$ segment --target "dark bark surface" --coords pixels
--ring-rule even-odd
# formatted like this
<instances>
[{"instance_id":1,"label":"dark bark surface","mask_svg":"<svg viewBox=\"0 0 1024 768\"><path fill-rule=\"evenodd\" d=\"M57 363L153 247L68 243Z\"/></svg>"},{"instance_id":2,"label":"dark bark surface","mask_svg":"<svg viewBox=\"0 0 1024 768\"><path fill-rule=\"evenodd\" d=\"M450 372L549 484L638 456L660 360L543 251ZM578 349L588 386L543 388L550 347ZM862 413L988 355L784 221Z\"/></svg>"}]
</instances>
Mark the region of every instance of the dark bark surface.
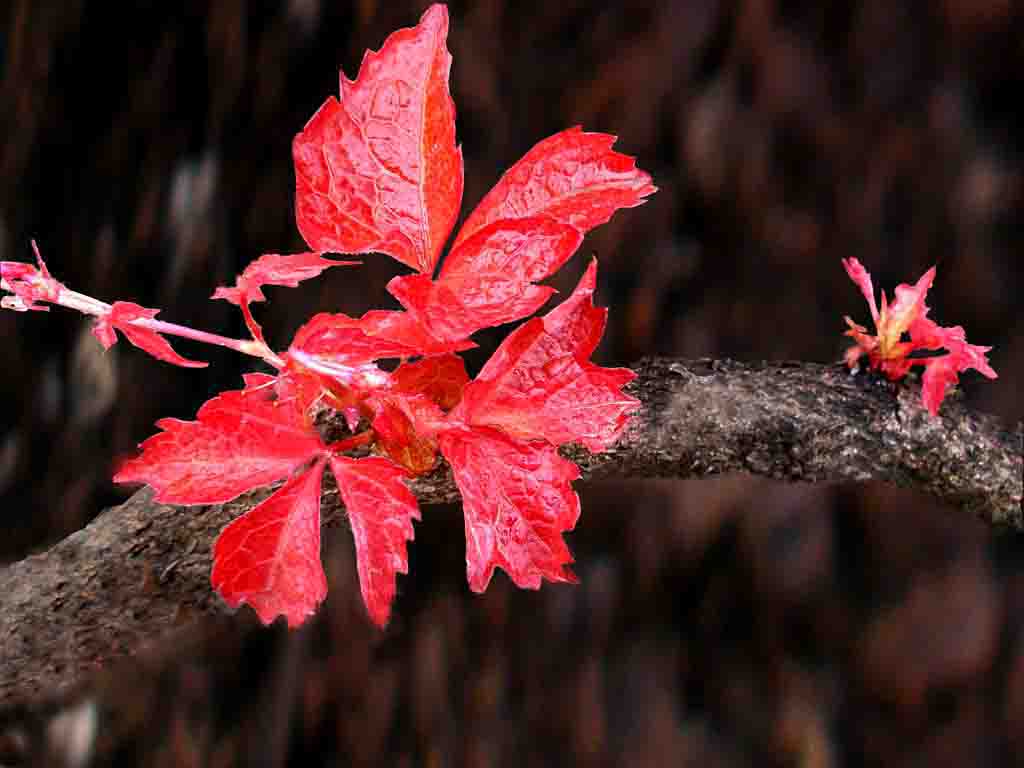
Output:
<instances>
[{"instance_id":1,"label":"dark bark surface","mask_svg":"<svg viewBox=\"0 0 1024 768\"><path fill-rule=\"evenodd\" d=\"M640 363L631 389L643 406L621 440L607 452L596 456L572 447L567 451L582 467L584 480L612 477L702 477L740 471L779 480L821 482L876 480L919 489L997 526L1024 529L1021 507L1024 458L1021 425L1007 425L948 401L937 420L921 408L917 388L908 385L895 399L892 388L869 375L851 376L842 366L801 363L744 364L731 361L651 359ZM0 570L0 700L18 702L77 683L82 676L155 641L199 615L223 611L209 584L212 542L226 523L265 497L266 491L250 493L226 505L178 507L154 503L146 488L48 550ZM413 484L421 504L437 504L458 499L450 473L444 466ZM336 491L328 487L323 505L325 525L344 519Z\"/></svg>"}]
</instances>

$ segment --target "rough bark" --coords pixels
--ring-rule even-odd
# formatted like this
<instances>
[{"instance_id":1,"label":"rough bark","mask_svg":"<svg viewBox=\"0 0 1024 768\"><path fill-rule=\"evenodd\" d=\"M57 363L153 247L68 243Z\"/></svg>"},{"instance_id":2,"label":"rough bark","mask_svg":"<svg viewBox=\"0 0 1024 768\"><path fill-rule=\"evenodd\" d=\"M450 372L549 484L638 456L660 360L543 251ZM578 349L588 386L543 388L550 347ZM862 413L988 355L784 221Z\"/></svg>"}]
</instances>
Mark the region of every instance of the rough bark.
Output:
<instances>
[{"instance_id":1,"label":"rough bark","mask_svg":"<svg viewBox=\"0 0 1024 768\"><path fill-rule=\"evenodd\" d=\"M741 471L782 480L818 482L879 480L918 489L1001 528L1023 530L1024 424L1012 426L969 410L951 397L934 420L921 407L919 393L913 384L898 390L868 375L852 376L839 365L655 359L640 362L631 391L644 405L621 440L606 453L595 456L573 446L565 452L582 466L583 478L651 476L689 478ZM265 496L267 491L254 492L222 506L177 507L154 503L150 489L142 489L122 505L105 511L88 526L41 553L0 569L0 702L10 706L62 690L114 659L137 651L200 615L225 611L208 584L212 540L226 523ZM412 484L422 504L453 501L459 497L446 466ZM324 525L337 524L344 516L334 488L328 483L324 495Z\"/></svg>"}]
</instances>

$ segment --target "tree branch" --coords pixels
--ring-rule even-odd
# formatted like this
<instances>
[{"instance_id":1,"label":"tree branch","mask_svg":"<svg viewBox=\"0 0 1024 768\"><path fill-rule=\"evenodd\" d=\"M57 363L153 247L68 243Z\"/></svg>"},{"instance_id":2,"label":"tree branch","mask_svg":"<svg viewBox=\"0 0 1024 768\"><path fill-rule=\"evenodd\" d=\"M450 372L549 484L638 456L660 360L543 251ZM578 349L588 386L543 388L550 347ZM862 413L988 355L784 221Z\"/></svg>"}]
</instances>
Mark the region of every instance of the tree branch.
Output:
<instances>
[{"instance_id":1,"label":"tree branch","mask_svg":"<svg viewBox=\"0 0 1024 768\"><path fill-rule=\"evenodd\" d=\"M640 362L631 390L643 407L619 443L605 454L593 455L573 446L564 452L580 464L584 478L653 476L687 478L741 471L783 480L817 482L878 480L919 489L1002 528L1024 529L1021 505L1024 464L1024 425L1010 426L947 399L937 420L922 409L916 385L905 387L894 397L893 387L869 375L850 376L841 366L800 363L743 364L729 361L656 359ZM117 657L131 653L202 614L225 611L209 585L211 543L224 525L267 495L267 490L248 494L228 504L199 508L155 504L147 488L49 549L0 570L0 700L9 705L61 690ZM421 504L449 502L459 498L448 469L443 466L412 484ZM325 486L324 525L335 524L344 517L335 488Z\"/></svg>"}]
</instances>

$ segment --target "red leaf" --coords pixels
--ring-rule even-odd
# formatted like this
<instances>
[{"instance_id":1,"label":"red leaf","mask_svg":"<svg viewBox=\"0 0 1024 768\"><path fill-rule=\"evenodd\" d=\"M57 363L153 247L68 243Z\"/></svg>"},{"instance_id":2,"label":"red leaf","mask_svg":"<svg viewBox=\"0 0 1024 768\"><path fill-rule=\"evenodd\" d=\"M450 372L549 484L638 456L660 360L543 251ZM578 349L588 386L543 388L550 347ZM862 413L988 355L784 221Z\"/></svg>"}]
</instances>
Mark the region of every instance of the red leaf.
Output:
<instances>
[{"instance_id":1,"label":"red leaf","mask_svg":"<svg viewBox=\"0 0 1024 768\"><path fill-rule=\"evenodd\" d=\"M130 343L160 360L184 367L198 368L208 366L206 362L190 360L179 355L163 337L156 331L136 325L131 321L139 319L153 319L161 310L149 309L133 303L120 301L113 304L109 313L96 318L93 329L93 333L105 348L109 349L116 341L115 329L123 333Z\"/></svg>"},{"instance_id":2,"label":"red leaf","mask_svg":"<svg viewBox=\"0 0 1024 768\"><path fill-rule=\"evenodd\" d=\"M361 592L370 617L379 626L386 625L396 589L396 573L408 573L406 542L414 538L412 520L420 520L416 498L402 480L409 476L404 470L388 460L380 457L353 459L341 456L331 456L330 463L347 513L354 538Z\"/></svg>"},{"instance_id":3,"label":"red leaf","mask_svg":"<svg viewBox=\"0 0 1024 768\"><path fill-rule=\"evenodd\" d=\"M596 349L603 335L608 313L607 308L598 308L593 305L593 293L596 288L597 261L593 258L570 297L552 310L543 318L545 329L550 338L548 343L535 351L542 356L554 356L558 354L572 354L579 360L588 359Z\"/></svg>"},{"instance_id":4,"label":"red leaf","mask_svg":"<svg viewBox=\"0 0 1024 768\"><path fill-rule=\"evenodd\" d=\"M955 385L959 379L956 364L948 354L939 358L932 359L925 369L922 379L922 402L932 416L937 416L942 401L949 385Z\"/></svg>"},{"instance_id":5,"label":"red leaf","mask_svg":"<svg viewBox=\"0 0 1024 768\"><path fill-rule=\"evenodd\" d=\"M557 271L575 252L582 241L582 236L576 228L544 216L532 216L521 218L499 220L481 229L455 246L446 258L440 276L451 283L460 278L466 279L481 274L489 274L523 282L536 282Z\"/></svg>"},{"instance_id":6,"label":"red leaf","mask_svg":"<svg viewBox=\"0 0 1024 768\"><path fill-rule=\"evenodd\" d=\"M360 262L328 260L315 251L296 254L265 254L249 264L237 278L234 287L219 286L211 298L216 299L223 299L241 307L242 303L265 301L265 296L261 289L266 285L297 287L301 281L316 277L330 267L358 265Z\"/></svg>"},{"instance_id":7,"label":"red leaf","mask_svg":"<svg viewBox=\"0 0 1024 768\"><path fill-rule=\"evenodd\" d=\"M428 275L398 276L389 283L388 290L439 339L464 339L480 329L518 320L531 314L541 307L554 291L550 288L531 285L556 271L574 253L582 240L582 235L573 228L544 217L531 217L523 219L499 221L485 228L453 250L446 259L439 279L433 282Z\"/></svg>"},{"instance_id":8,"label":"red leaf","mask_svg":"<svg viewBox=\"0 0 1024 768\"><path fill-rule=\"evenodd\" d=\"M629 369L610 369L595 365L588 360L603 333L607 310L593 307L592 296L596 279L596 261L592 263L571 296L546 316L528 321L505 339L478 375L465 389L462 402L453 415L468 423L494 426L522 439L542 438L556 445L579 441L591 451L603 451L618 438L632 413L639 407L639 401L623 393L621 388L636 376Z\"/></svg>"},{"instance_id":9,"label":"red leaf","mask_svg":"<svg viewBox=\"0 0 1024 768\"><path fill-rule=\"evenodd\" d=\"M396 324L385 327L385 333L380 335L371 332L378 329L371 324L366 324L360 319L350 317L344 314L319 313L313 317L298 330L293 338L289 352L297 351L327 359L340 364L355 365L379 359L413 356L419 354L419 347L409 341L417 342L422 340L414 335L417 328L412 324ZM408 341L402 337L403 333L411 337Z\"/></svg>"},{"instance_id":10,"label":"red leaf","mask_svg":"<svg viewBox=\"0 0 1024 768\"><path fill-rule=\"evenodd\" d=\"M264 373L254 372L243 373L244 391L255 396L269 399L273 396L266 390L274 385L278 380L277 376Z\"/></svg>"},{"instance_id":11,"label":"red leaf","mask_svg":"<svg viewBox=\"0 0 1024 768\"><path fill-rule=\"evenodd\" d=\"M944 348L949 352L949 356L956 365L958 372L973 368L992 380L999 377L988 363L986 355L992 347L971 344L967 343L964 329L959 326L944 328L937 325L925 315L921 315L910 330L910 334L918 348ZM943 358L926 358L924 362L925 365Z\"/></svg>"},{"instance_id":12,"label":"red leaf","mask_svg":"<svg viewBox=\"0 0 1024 768\"><path fill-rule=\"evenodd\" d=\"M278 403L279 407L286 404L300 412L309 414L314 406L324 398L324 384L320 376L302 367L289 357L285 357L285 367L281 369L277 376L271 377L272 381L271 387Z\"/></svg>"},{"instance_id":13,"label":"red leaf","mask_svg":"<svg viewBox=\"0 0 1024 768\"><path fill-rule=\"evenodd\" d=\"M850 278L860 289L869 305L873 321L878 322L879 315L876 303L872 281L870 274L856 258L843 259L842 263Z\"/></svg>"},{"instance_id":14,"label":"red leaf","mask_svg":"<svg viewBox=\"0 0 1024 768\"><path fill-rule=\"evenodd\" d=\"M413 407L413 398L379 398L375 400L375 413L372 424L376 439L377 450L397 464L414 474L421 475L433 469L436 464L437 447L432 435L437 429L423 429L419 422L424 416L433 426L443 421L443 416L437 407L421 396L418 409Z\"/></svg>"},{"instance_id":15,"label":"red leaf","mask_svg":"<svg viewBox=\"0 0 1024 768\"><path fill-rule=\"evenodd\" d=\"M861 355L867 355L871 368L880 371L893 381L904 377L915 364L925 367L922 383L922 397L925 407L936 417L948 386L957 383L959 373L972 367L991 379L998 376L989 364L986 355L991 347L968 344L963 327L943 328L927 317L929 310L924 300L937 272L933 265L914 285L902 284L895 289L895 300L890 306L883 290L880 310L876 307L870 275L856 258L842 260L846 271L867 299L876 326L877 336L870 335L866 328L853 322L849 317L844 318L850 329L845 333L858 343L846 353L847 364L852 368L856 366ZM918 350L939 350L946 349L946 355L915 357L909 355Z\"/></svg>"},{"instance_id":16,"label":"red leaf","mask_svg":"<svg viewBox=\"0 0 1024 768\"><path fill-rule=\"evenodd\" d=\"M872 366L879 369L894 381L906 374L913 363L906 356L918 347L903 340L904 334L908 333L912 325L927 312L925 297L935 277L935 267L928 270L913 287L904 283L896 287L896 300L889 306L884 290L881 295L881 310L876 307L870 275L857 259L851 258L842 262L849 276L858 286L868 302L877 331L877 336L871 336L864 327L853 322L849 317L845 318L850 330L846 333L856 340L861 351L869 356ZM848 354L848 362L853 366L860 354Z\"/></svg>"},{"instance_id":17,"label":"red leaf","mask_svg":"<svg viewBox=\"0 0 1024 768\"><path fill-rule=\"evenodd\" d=\"M622 392L622 387L636 377L629 369L609 369L590 364L584 365L568 361L565 368L545 381L540 389L528 395L514 395L494 400L479 422L501 428L510 434L525 439L542 438L556 445L578 442L593 452L603 452L615 442L639 405L638 401Z\"/></svg>"},{"instance_id":18,"label":"red leaf","mask_svg":"<svg viewBox=\"0 0 1024 768\"><path fill-rule=\"evenodd\" d=\"M320 499L323 458L307 471L296 474L267 499L225 527L214 544L211 583L228 605L234 609L244 602L250 604L263 623L270 624L278 615L284 615L290 628L300 625L326 597L327 585L320 557Z\"/></svg>"},{"instance_id":19,"label":"red leaf","mask_svg":"<svg viewBox=\"0 0 1024 768\"><path fill-rule=\"evenodd\" d=\"M174 504L205 504L226 502L253 488L269 484L285 477L295 468L316 456L322 448L319 436L305 421L303 411L292 403L279 403L271 399L272 389L262 386L258 389L225 392L206 402L198 411L196 422L162 418L156 425L163 431L143 442L141 455L126 462L113 479L120 483L145 482L157 490L156 501ZM263 379L253 379L261 385Z\"/></svg>"},{"instance_id":20,"label":"red leaf","mask_svg":"<svg viewBox=\"0 0 1024 768\"><path fill-rule=\"evenodd\" d=\"M607 221L617 209L642 205L645 197L657 191L648 174L636 168L634 159L611 149L617 137L599 133L585 133L577 126L556 134L538 143L506 173L484 198L466 221L457 236L453 250L488 225L501 220L513 220L542 215L571 226L583 233Z\"/></svg>"},{"instance_id":21,"label":"red leaf","mask_svg":"<svg viewBox=\"0 0 1024 768\"><path fill-rule=\"evenodd\" d=\"M437 339L452 342L464 340L480 329L494 326L526 317L541 307L553 293L553 289L486 274L457 281L433 281L428 275L416 275L394 278L388 285L388 289Z\"/></svg>"},{"instance_id":22,"label":"red leaf","mask_svg":"<svg viewBox=\"0 0 1024 768\"><path fill-rule=\"evenodd\" d=\"M879 316L879 322L890 345L896 345L904 331L908 331L915 321L924 316L928 311L924 301L937 273L934 266L925 272L914 286L899 284L894 291L895 299L891 305L887 304L886 294L882 291L882 306Z\"/></svg>"},{"instance_id":23,"label":"red leaf","mask_svg":"<svg viewBox=\"0 0 1024 768\"><path fill-rule=\"evenodd\" d=\"M449 19L443 5L430 6L415 28L398 30L387 38L380 51L366 53L355 82L340 78L340 101L330 97L295 139L293 149L296 172L296 217L300 232L313 250L348 253L381 251L421 272L431 273L456 218L463 190L462 150L455 146L454 106L447 88L451 58L445 46Z\"/></svg>"},{"instance_id":24,"label":"red leaf","mask_svg":"<svg viewBox=\"0 0 1024 768\"><path fill-rule=\"evenodd\" d=\"M373 310L365 313L359 320L360 328L368 335L401 343L417 350L417 355L436 355L467 350L477 346L464 338L458 339L442 340L433 335L432 330L423 325L419 318L408 312L381 310Z\"/></svg>"},{"instance_id":25,"label":"red leaf","mask_svg":"<svg viewBox=\"0 0 1024 768\"><path fill-rule=\"evenodd\" d=\"M465 340L442 341L431 335L417 318L406 312L376 310L365 313L360 319L341 314L319 313L312 318L296 332L289 350L293 354L297 352L334 364L350 366L388 358L404 358L422 355L440 354L472 348L474 344Z\"/></svg>"},{"instance_id":26,"label":"red leaf","mask_svg":"<svg viewBox=\"0 0 1024 768\"><path fill-rule=\"evenodd\" d=\"M537 589L543 579L556 582L575 582L576 578L568 566L574 561L561 535L574 527L579 515L579 500L570 483L580 475L576 465L560 456L554 446L544 443L515 440L498 430L483 427L451 429L439 436L441 451L451 465L456 483L462 496L465 519L467 574L471 590L481 592L486 588L496 566L504 569L518 587Z\"/></svg>"},{"instance_id":27,"label":"red leaf","mask_svg":"<svg viewBox=\"0 0 1024 768\"><path fill-rule=\"evenodd\" d=\"M922 314L912 326L909 333L917 348L937 349L944 348L948 353L938 357L925 358L919 361L926 368L922 377L922 399L925 406L933 416L937 415L948 386L957 384L959 373L972 368L991 379L999 378L989 364L986 355L992 347L969 344L966 340L964 328L958 326L942 328Z\"/></svg>"},{"instance_id":28,"label":"red leaf","mask_svg":"<svg viewBox=\"0 0 1024 768\"><path fill-rule=\"evenodd\" d=\"M37 262L37 266L19 262L5 261L0 262L0 290L9 291L13 296L4 296L0 302L0 307L17 311L49 311L49 308L35 302L58 303L62 292L67 290L63 284L53 278L41 256L37 243L33 240L31 244Z\"/></svg>"},{"instance_id":29,"label":"red leaf","mask_svg":"<svg viewBox=\"0 0 1024 768\"><path fill-rule=\"evenodd\" d=\"M426 357L412 363L402 363L392 374L391 378L393 391L409 395L423 394L443 409L447 411L455 407L461 399L464 388L469 380L463 359L453 354Z\"/></svg>"}]
</instances>

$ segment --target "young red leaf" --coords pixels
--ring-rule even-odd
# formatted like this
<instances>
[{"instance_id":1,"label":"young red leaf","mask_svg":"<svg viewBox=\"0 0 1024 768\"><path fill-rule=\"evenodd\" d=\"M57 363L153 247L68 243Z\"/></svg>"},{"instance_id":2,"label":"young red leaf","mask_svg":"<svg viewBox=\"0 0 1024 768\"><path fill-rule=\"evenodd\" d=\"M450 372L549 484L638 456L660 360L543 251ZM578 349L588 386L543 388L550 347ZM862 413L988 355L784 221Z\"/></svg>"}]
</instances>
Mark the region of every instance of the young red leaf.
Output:
<instances>
[{"instance_id":1,"label":"young red leaf","mask_svg":"<svg viewBox=\"0 0 1024 768\"><path fill-rule=\"evenodd\" d=\"M265 254L249 264L237 279L234 287L217 287L212 299L223 299L241 308L247 326L254 339L265 344L262 328L251 313L250 303L266 300L261 288L265 285L275 285L296 288L301 281L316 277L330 267L354 265L359 262L327 260L314 251L297 254Z\"/></svg>"},{"instance_id":2,"label":"young red leaf","mask_svg":"<svg viewBox=\"0 0 1024 768\"><path fill-rule=\"evenodd\" d=\"M416 350L418 355L437 355L468 350L474 348L476 344L464 338L458 339L440 339L433 334L433 329L425 326L419 318L409 312L380 310L373 310L365 313L359 320L359 326L367 335L399 343Z\"/></svg>"},{"instance_id":3,"label":"young red leaf","mask_svg":"<svg viewBox=\"0 0 1024 768\"><path fill-rule=\"evenodd\" d=\"M324 258L319 252L305 252L297 254L265 254L249 264L237 278L234 287L219 286L211 298L222 299L239 306L247 302L258 302L266 300L261 288L266 285L297 287L301 281L317 277L325 270L337 266L350 266L360 264L353 261L336 261Z\"/></svg>"},{"instance_id":4,"label":"young red leaf","mask_svg":"<svg viewBox=\"0 0 1024 768\"><path fill-rule=\"evenodd\" d=\"M174 504L206 504L227 502L245 491L283 479L296 468L315 457L321 450L319 435L305 420L304 411L293 403L282 403L272 400L273 391L260 379L254 379L260 388L225 392L206 402L199 410L195 422L166 418L156 422L162 432L147 439L141 446L141 454L123 465L113 479L120 483L146 482L157 491L156 501Z\"/></svg>"},{"instance_id":5,"label":"young red leaf","mask_svg":"<svg viewBox=\"0 0 1024 768\"><path fill-rule=\"evenodd\" d=\"M521 218L499 220L481 229L452 248L443 265L441 275L447 282L455 282L458 278L466 279L481 274L489 274L523 282L536 282L554 273L573 255L582 241L581 232L574 227L545 216L530 216Z\"/></svg>"},{"instance_id":6,"label":"young red leaf","mask_svg":"<svg viewBox=\"0 0 1024 768\"><path fill-rule=\"evenodd\" d=\"M958 383L958 374L972 367L991 380L999 377L989 364L986 355L991 347L968 344L963 327L942 328L922 314L910 329L911 338L922 348L935 349L944 348L948 353L937 357L922 358L919 362L926 368L922 377L922 399L925 406L934 417L937 413L948 386Z\"/></svg>"},{"instance_id":7,"label":"young red leaf","mask_svg":"<svg viewBox=\"0 0 1024 768\"><path fill-rule=\"evenodd\" d=\"M453 354L426 357L412 363L403 363L392 373L391 380L392 391L408 395L424 395L443 409L448 411L455 407L461 399L463 391L469 380L463 359Z\"/></svg>"},{"instance_id":8,"label":"young red leaf","mask_svg":"<svg viewBox=\"0 0 1024 768\"><path fill-rule=\"evenodd\" d=\"M518 587L537 589L543 579L555 582L575 582L576 578L568 566L574 561L561 535L574 527L579 515L579 500L570 483L580 476L576 465L560 456L555 447L547 443L516 440L498 430L485 427L453 428L439 435L439 446L450 465L462 497L465 520L467 574L470 588L478 593L485 590L496 566L504 569Z\"/></svg>"},{"instance_id":9,"label":"young red leaf","mask_svg":"<svg viewBox=\"0 0 1024 768\"><path fill-rule=\"evenodd\" d=\"M592 305L592 296L596 281L596 260L592 262L573 294L544 318L535 318L516 329L498 348L476 378L465 388L463 401L452 415L468 423L494 426L522 439L544 439L556 445L578 441L594 452L604 450L618 438L632 413L639 407L639 401L623 393L621 388L636 376L631 370L603 368L588 361L603 332L607 312Z\"/></svg>"},{"instance_id":10,"label":"young red leaf","mask_svg":"<svg viewBox=\"0 0 1024 768\"><path fill-rule=\"evenodd\" d=\"M880 310L876 307L870 273L854 258L842 260L846 271L867 299L877 330L877 336L870 335L866 328L845 317L849 329L846 334L858 343L846 353L847 364L853 369L862 355L868 356L870 368L880 371L892 380L898 380L907 374L912 366L921 364L925 369L922 381L922 400L931 414L936 416L948 386L956 383L960 372L973 368L990 378L998 377L987 361L986 353L992 348L967 343L964 330L960 327L943 328L927 317L929 309L924 301L937 271L933 265L914 285L901 284L895 289L895 301L890 305L883 290ZM922 357L910 357L917 350L943 351L947 353Z\"/></svg>"},{"instance_id":11,"label":"young red leaf","mask_svg":"<svg viewBox=\"0 0 1024 768\"><path fill-rule=\"evenodd\" d=\"M417 317L405 312L376 310L365 313L361 318L353 318L343 314L318 313L296 332L288 352L294 356L296 352L334 365L353 366L381 359L440 354L472 348L474 344L465 340L442 341L430 334Z\"/></svg>"},{"instance_id":12,"label":"young red leaf","mask_svg":"<svg viewBox=\"0 0 1024 768\"><path fill-rule=\"evenodd\" d=\"M542 438L556 445L578 442L593 452L603 452L616 441L639 405L638 401L622 392L622 387L636 377L629 369L611 369L564 359L564 368L554 373L530 394L513 394L497 398L477 421L498 427L510 434L525 439Z\"/></svg>"},{"instance_id":13,"label":"young red leaf","mask_svg":"<svg viewBox=\"0 0 1024 768\"><path fill-rule=\"evenodd\" d=\"M273 396L268 390L271 387L278 381L279 377L274 375L256 372L243 373L244 391L249 394L258 397L269 399Z\"/></svg>"},{"instance_id":14,"label":"young red leaf","mask_svg":"<svg viewBox=\"0 0 1024 768\"><path fill-rule=\"evenodd\" d=\"M278 615L284 615L290 628L300 625L327 596L327 584L320 557L320 501L323 458L310 468L293 476L267 499L226 526L214 544L211 583L228 605L234 609L244 602L250 604L264 624L270 624Z\"/></svg>"},{"instance_id":15,"label":"young red leaf","mask_svg":"<svg viewBox=\"0 0 1024 768\"><path fill-rule=\"evenodd\" d=\"M435 425L443 420L443 415L436 406L420 395L418 407L414 407L414 398L376 398L372 426L377 439L376 444L377 450L397 464L414 474L421 475L433 469L436 464L437 447L429 429L418 428L421 417L426 416L428 424Z\"/></svg>"},{"instance_id":16,"label":"young red leaf","mask_svg":"<svg viewBox=\"0 0 1024 768\"><path fill-rule=\"evenodd\" d=\"M401 337L368 333L361 319L353 318L341 313L319 313L297 330L288 352L297 351L329 360L338 364L355 365L381 359L413 356L419 354L419 348ZM399 327L399 332L415 330L414 326ZM414 337L412 341L421 340Z\"/></svg>"},{"instance_id":17,"label":"young red leaf","mask_svg":"<svg viewBox=\"0 0 1024 768\"><path fill-rule=\"evenodd\" d=\"M860 289L869 305L873 321L877 324L879 317L879 313L877 308L871 276L863 265L855 258L843 259L842 263L850 278Z\"/></svg>"},{"instance_id":18,"label":"young red leaf","mask_svg":"<svg viewBox=\"0 0 1024 768\"><path fill-rule=\"evenodd\" d=\"M926 316L927 311L915 321L910 330L911 337L920 348L936 349L943 348L947 350L950 358L961 372L972 367L990 379L999 378L989 364L986 356L992 347L970 344L966 341L965 330L959 326L944 328L939 326ZM925 358L923 362L926 366L935 361L944 359L940 358Z\"/></svg>"},{"instance_id":19,"label":"young red leaf","mask_svg":"<svg viewBox=\"0 0 1024 768\"><path fill-rule=\"evenodd\" d=\"M370 616L377 625L385 626L396 591L396 573L408 573L406 542L414 538L412 521L420 519L416 498L404 482L409 473L383 457L353 459L342 456L331 456L330 462L346 511L354 538L361 593Z\"/></svg>"},{"instance_id":20,"label":"young red leaf","mask_svg":"<svg viewBox=\"0 0 1024 768\"><path fill-rule=\"evenodd\" d=\"M0 290L7 291L14 295L3 297L0 301L0 307L17 311L49 311L49 308L35 302L58 303L62 291L66 291L65 286L53 278L41 256L36 242L32 240L32 246L37 262L36 266L20 262L0 261Z\"/></svg>"},{"instance_id":21,"label":"young red leaf","mask_svg":"<svg viewBox=\"0 0 1024 768\"><path fill-rule=\"evenodd\" d=\"M636 168L634 159L611 149L617 137L605 134L584 132L577 126L556 134L540 142L503 175L465 222L456 239L453 250L488 225L501 220L515 220L541 215L572 227L583 233L607 221L617 209L639 205L656 190L648 174Z\"/></svg>"},{"instance_id":22,"label":"young red leaf","mask_svg":"<svg viewBox=\"0 0 1024 768\"><path fill-rule=\"evenodd\" d=\"M906 356L918 347L902 339L914 322L926 312L925 297L935 277L935 267L930 268L913 287L904 283L896 287L896 301L890 306L883 290L881 297L881 311L876 308L870 275L856 258L843 259L843 265L851 279L856 283L867 300L877 329L877 336L871 336L864 327L853 322L849 317L845 318L850 330L846 333L856 340L861 351L869 356L872 367L880 370L893 380L903 377L909 370L913 362ZM861 353L852 351L846 356L852 368Z\"/></svg>"},{"instance_id":23,"label":"young red leaf","mask_svg":"<svg viewBox=\"0 0 1024 768\"><path fill-rule=\"evenodd\" d=\"M96 318L93 329L93 333L105 349L109 349L117 340L115 330L119 331L134 345L160 360L184 367L198 368L208 366L206 362L189 360L176 353L168 341L156 331L133 324L133 320L142 319L153 319L160 311L156 309L149 309L133 303L120 301L113 304L109 312Z\"/></svg>"},{"instance_id":24,"label":"young red leaf","mask_svg":"<svg viewBox=\"0 0 1024 768\"><path fill-rule=\"evenodd\" d=\"M534 350L542 357L551 357L561 354L573 354L577 359L586 360L594 353L603 335L607 320L608 309L593 306L593 294L596 289L597 260L593 258L570 297L550 311L543 319L546 332L550 338L548 342Z\"/></svg>"},{"instance_id":25,"label":"young red leaf","mask_svg":"<svg viewBox=\"0 0 1024 768\"><path fill-rule=\"evenodd\" d=\"M294 140L293 151L296 173L296 215L299 231L313 250L349 253L382 251L421 272L431 273L457 216L463 189L462 151L455 144L454 106L447 88L451 59L446 47L448 16L444 5L432 5L415 28L398 30L388 37L379 52L367 52L354 83L340 77L340 100L329 98Z\"/></svg>"},{"instance_id":26,"label":"young red leaf","mask_svg":"<svg viewBox=\"0 0 1024 768\"><path fill-rule=\"evenodd\" d=\"M557 270L573 255L582 240L582 235L574 228L545 217L529 217L523 219L498 221L482 230L453 250L446 259L439 279L435 281L426 275L396 277L388 285L388 290L437 337L445 339L464 339L480 329L513 321L528 316L540 308L553 292L551 288L531 285Z\"/></svg>"},{"instance_id":27,"label":"young red leaf","mask_svg":"<svg viewBox=\"0 0 1024 768\"><path fill-rule=\"evenodd\" d=\"M0 265L0 290L9 291L12 295L5 295L0 302L0 307L20 312L31 311L49 311L49 307L44 304L38 304L37 301L56 301L56 295L47 290L45 282L40 280L37 268L27 263L8 261L2 261Z\"/></svg>"},{"instance_id":28,"label":"young red leaf","mask_svg":"<svg viewBox=\"0 0 1024 768\"><path fill-rule=\"evenodd\" d=\"M530 315L542 306L554 291L550 288L538 286L493 275L481 275L456 281L433 281L428 275L414 275L395 278L388 285L388 289L439 341L456 342L466 339L480 329L514 321Z\"/></svg>"}]
</instances>

